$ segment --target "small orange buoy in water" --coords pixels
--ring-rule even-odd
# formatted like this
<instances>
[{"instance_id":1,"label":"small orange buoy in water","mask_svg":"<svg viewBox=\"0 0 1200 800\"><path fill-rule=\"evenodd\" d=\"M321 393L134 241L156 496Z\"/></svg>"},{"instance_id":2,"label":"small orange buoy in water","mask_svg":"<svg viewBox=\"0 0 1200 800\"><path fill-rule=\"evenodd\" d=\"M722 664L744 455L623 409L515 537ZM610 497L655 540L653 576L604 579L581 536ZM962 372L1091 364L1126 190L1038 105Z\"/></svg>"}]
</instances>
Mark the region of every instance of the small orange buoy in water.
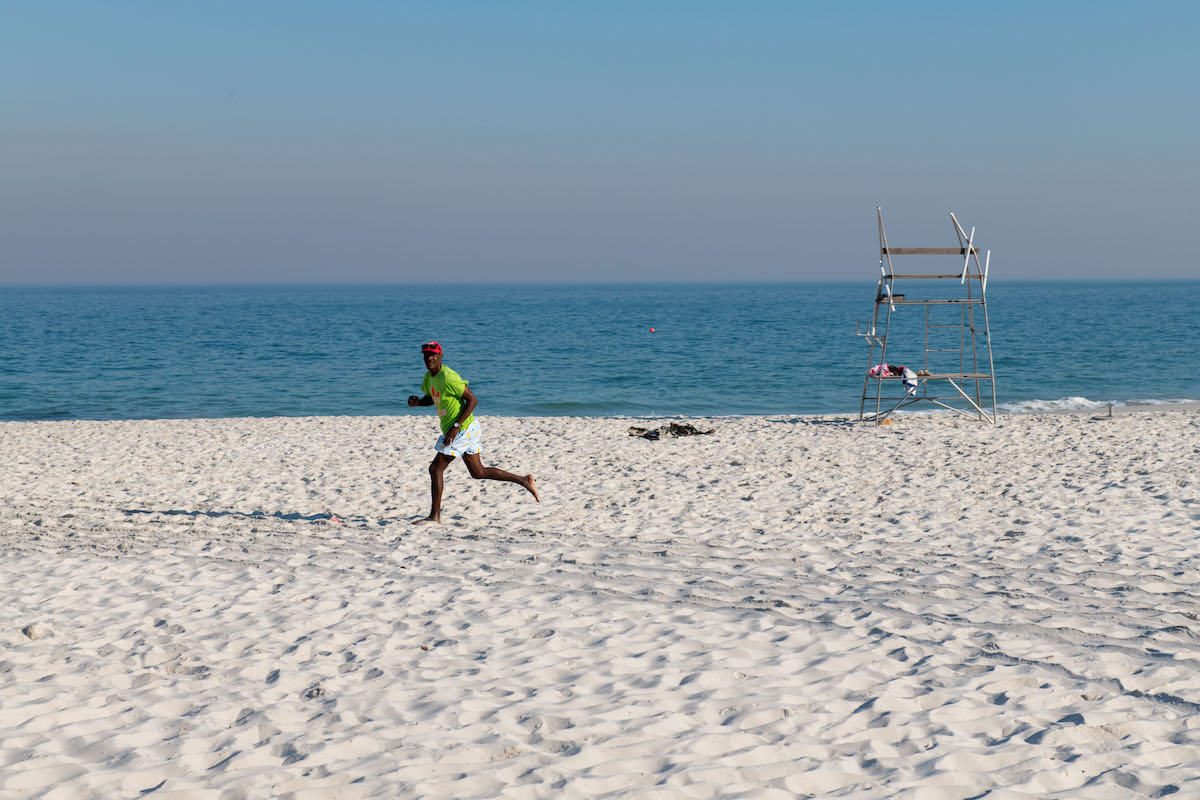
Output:
<instances>
[{"instance_id":1,"label":"small orange buoy in water","mask_svg":"<svg viewBox=\"0 0 1200 800\"><path fill-rule=\"evenodd\" d=\"M648 330L652 333L654 333L655 332L655 328L652 327Z\"/></svg>"}]
</instances>

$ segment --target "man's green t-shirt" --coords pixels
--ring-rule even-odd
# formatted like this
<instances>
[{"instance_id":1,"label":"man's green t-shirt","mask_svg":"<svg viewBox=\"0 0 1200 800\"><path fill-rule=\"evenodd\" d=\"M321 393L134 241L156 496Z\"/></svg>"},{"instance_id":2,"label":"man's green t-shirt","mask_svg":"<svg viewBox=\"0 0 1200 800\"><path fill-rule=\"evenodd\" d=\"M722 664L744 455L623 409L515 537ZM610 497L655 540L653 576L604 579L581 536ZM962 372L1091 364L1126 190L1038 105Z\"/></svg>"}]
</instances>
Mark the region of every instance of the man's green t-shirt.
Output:
<instances>
[{"instance_id":1,"label":"man's green t-shirt","mask_svg":"<svg viewBox=\"0 0 1200 800\"><path fill-rule=\"evenodd\" d=\"M430 375L427 370L421 386L422 392L432 398L438 414L442 433L446 434L457 420L463 405L463 394L469 384L454 371L443 364L437 375ZM468 427L474 420L473 415L462 421L462 429Z\"/></svg>"}]
</instances>

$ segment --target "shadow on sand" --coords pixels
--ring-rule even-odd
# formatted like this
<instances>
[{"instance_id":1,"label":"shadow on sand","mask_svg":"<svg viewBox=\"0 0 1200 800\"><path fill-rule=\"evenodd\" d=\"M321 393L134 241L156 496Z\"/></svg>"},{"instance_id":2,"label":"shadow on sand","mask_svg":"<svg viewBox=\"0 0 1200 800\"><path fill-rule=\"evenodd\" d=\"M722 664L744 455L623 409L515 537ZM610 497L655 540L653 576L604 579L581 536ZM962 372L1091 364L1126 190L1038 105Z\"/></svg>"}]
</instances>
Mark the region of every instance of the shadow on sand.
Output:
<instances>
[{"instance_id":1,"label":"shadow on sand","mask_svg":"<svg viewBox=\"0 0 1200 800\"><path fill-rule=\"evenodd\" d=\"M826 419L820 419L797 417L798 418L778 419L770 419L771 423L809 426L826 427L839 427L844 428L853 427L862 423L856 418Z\"/></svg>"},{"instance_id":2,"label":"shadow on sand","mask_svg":"<svg viewBox=\"0 0 1200 800\"><path fill-rule=\"evenodd\" d=\"M247 519L262 520L274 519L291 521L328 522L360 521L365 522L365 518L359 517L340 517L331 513L325 513L306 515L298 513L286 513L279 511L269 513L261 511L250 512L226 511L210 511L171 509L167 510L141 509L122 509L122 513L129 515L140 514L158 514L170 516L207 517L213 518L228 517L238 517ZM380 524L387 524L381 520Z\"/></svg>"}]
</instances>

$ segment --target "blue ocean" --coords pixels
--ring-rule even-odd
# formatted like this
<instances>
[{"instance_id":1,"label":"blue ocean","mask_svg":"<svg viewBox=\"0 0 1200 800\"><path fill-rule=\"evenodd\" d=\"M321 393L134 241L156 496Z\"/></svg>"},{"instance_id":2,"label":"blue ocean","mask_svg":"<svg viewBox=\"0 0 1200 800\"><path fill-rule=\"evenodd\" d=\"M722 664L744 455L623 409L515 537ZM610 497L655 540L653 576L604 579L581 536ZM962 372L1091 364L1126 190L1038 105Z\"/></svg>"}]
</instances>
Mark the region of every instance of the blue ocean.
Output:
<instances>
[{"instance_id":1,"label":"blue ocean","mask_svg":"<svg viewBox=\"0 0 1200 800\"><path fill-rule=\"evenodd\" d=\"M418 345L432 338L443 344L446 363L470 381L484 415L677 416L858 413L869 357L866 340L855 336L871 324L876 286L871 279L851 283L594 285L584 286L295 286L208 288L0 288L0 420L50 420L410 414L405 399L417 391L424 371ZM1200 400L1191 322L1200 282L1008 282L992 279L987 294L998 402L1001 412ZM917 306L901 324L898 317L889 340L888 362L920 367L926 344ZM986 366L981 316L977 318L977 349Z\"/></svg>"}]
</instances>

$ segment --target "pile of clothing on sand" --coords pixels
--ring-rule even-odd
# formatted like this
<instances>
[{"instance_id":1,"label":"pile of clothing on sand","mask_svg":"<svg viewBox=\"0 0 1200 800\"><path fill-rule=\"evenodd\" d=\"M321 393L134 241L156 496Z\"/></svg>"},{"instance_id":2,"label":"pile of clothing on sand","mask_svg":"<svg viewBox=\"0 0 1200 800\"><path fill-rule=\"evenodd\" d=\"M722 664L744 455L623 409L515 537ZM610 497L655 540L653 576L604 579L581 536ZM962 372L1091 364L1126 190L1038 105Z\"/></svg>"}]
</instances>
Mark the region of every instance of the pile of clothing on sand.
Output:
<instances>
[{"instance_id":1,"label":"pile of clothing on sand","mask_svg":"<svg viewBox=\"0 0 1200 800\"><path fill-rule=\"evenodd\" d=\"M634 426L629 429L629 435L642 437L651 440L658 440L662 438L672 438L695 435L706 435L715 433L715 429L704 431L700 430L689 424L672 422L653 430Z\"/></svg>"}]
</instances>

